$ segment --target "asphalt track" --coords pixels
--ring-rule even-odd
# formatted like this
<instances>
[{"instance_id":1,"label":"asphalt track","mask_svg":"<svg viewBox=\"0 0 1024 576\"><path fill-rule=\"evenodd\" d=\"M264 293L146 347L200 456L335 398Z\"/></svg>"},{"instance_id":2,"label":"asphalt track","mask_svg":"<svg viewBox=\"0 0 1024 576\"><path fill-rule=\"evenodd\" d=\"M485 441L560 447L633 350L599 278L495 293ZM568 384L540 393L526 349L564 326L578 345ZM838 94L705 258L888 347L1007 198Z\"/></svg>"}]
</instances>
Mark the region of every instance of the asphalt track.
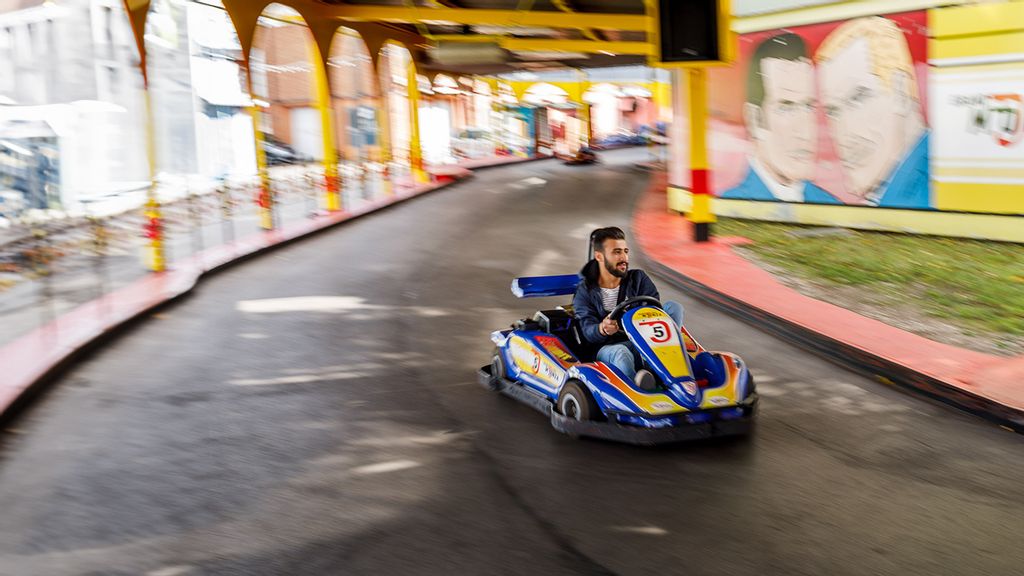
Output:
<instances>
[{"instance_id":1,"label":"asphalt track","mask_svg":"<svg viewBox=\"0 0 1024 576\"><path fill-rule=\"evenodd\" d=\"M658 282L663 295L683 302L689 328L706 347L736 351L754 368L763 398L758 429L751 439L650 449L573 439L554 432L544 417L504 397L490 394L476 383L475 370L489 359L488 333L554 300L516 301L508 287L515 275L575 272L583 262L586 235L594 225L627 225L630 207L646 178L629 167L646 152L630 150L607 154L603 166L572 169L549 161L482 171L475 179L371 216L224 271L204 281L195 293L132 328L67 374L4 431L0 446L0 575L391 574L1020 574L1024 561L1024 442L1020 435L852 374L732 319Z\"/></svg>"}]
</instances>

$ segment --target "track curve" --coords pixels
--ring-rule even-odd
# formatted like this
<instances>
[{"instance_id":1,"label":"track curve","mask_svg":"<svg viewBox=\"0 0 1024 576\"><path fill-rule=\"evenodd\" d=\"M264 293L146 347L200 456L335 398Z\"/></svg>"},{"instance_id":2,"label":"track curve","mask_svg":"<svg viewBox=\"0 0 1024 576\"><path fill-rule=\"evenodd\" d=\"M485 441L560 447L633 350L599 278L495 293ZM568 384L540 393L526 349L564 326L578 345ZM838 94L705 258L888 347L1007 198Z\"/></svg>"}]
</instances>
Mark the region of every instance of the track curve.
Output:
<instances>
[{"instance_id":1,"label":"track curve","mask_svg":"<svg viewBox=\"0 0 1024 576\"><path fill-rule=\"evenodd\" d=\"M604 165L572 168L548 161L481 171L478 177L229 269L204 281L193 295L138 325L72 370L9 426L0 445L0 574L583 574L1014 574L1024 565L1024 444L1020 437L963 414L867 381L724 315L658 282L663 295L683 302L690 330L709 348L736 351L752 366L763 398L758 429L750 440L649 449L565 438L533 411L477 386L475 370L489 359L488 333L550 301L517 301L508 290L512 276L575 272L583 262L587 233L598 224L627 226L631 204L647 180L630 166L647 152L629 149L604 155Z\"/></svg>"}]
</instances>

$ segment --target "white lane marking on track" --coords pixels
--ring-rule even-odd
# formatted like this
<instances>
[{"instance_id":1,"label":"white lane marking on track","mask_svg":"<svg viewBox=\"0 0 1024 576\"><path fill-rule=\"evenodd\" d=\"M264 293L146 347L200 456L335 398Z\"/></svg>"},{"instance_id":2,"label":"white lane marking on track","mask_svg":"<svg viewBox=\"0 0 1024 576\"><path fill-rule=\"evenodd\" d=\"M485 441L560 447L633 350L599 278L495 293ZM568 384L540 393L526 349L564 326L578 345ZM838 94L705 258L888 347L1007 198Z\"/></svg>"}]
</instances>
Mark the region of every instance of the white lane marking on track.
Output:
<instances>
[{"instance_id":1,"label":"white lane marking on track","mask_svg":"<svg viewBox=\"0 0 1024 576\"><path fill-rule=\"evenodd\" d=\"M348 313L368 311L382 313L393 312L410 313L423 317L437 317L449 315L449 311L441 308L418 306L399 307L368 303L365 298L349 296L303 296L299 297L274 298L254 300L244 300L236 302L236 310L247 313L259 314L299 312Z\"/></svg>"},{"instance_id":2,"label":"white lane marking on track","mask_svg":"<svg viewBox=\"0 0 1024 576\"><path fill-rule=\"evenodd\" d=\"M443 446L457 442L469 436L469 432L439 431L431 434L400 436L378 436L362 439L354 440L350 443L355 446L393 447L404 446Z\"/></svg>"},{"instance_id":3,"label":"white lane marking on track","mask_svg":"<svg viewBox=\"0 0 1024 576\"><path fill-rule=\"evenodd\" d=\"M532 187L542 186L548 182L544 179L535 176L533 177L529 177L508 185L507 189L517 190L521 190ZM494 190L495 193L502 191L499 187Z\"/></svg>"},{"instance_id":4,"label":"white lane marking on track","mask_svg":"<svg viewBox=\"0 0 1024 576\"><path fill-rule=\"evenodd\" d=\"M758 387L757 391L760 396L765 397L776 397L784 395L786 391L782 389L774 387L765 388L763 387Z\"/></svg>"},{"instance_id":5,"label":"white lane marking on track","mask_svg":"<svg viewBox=\"0 0 1024 576\"><path fill-rule=\"evenodd\" d=\"M616 531L646 535L663 536L668 534L668 531L659 527L653 526L622 526L612 528Z\"/></svg>"},{"instance_id":6,"label":"white lane marking on track","mask_svg":"<svg viewBox=\"0 0 1024 576\"><path fill-rule=\"evenodd\" d=\"M551 273L549 267L556 261L561 258L561 254L553 250L547 249L542 251L532 258L526 269L520 276L526 277L547 275Z\"/></svg>"},{"instance_id":7,"label":"white lane marking on track","mask_svg":"<svg viewBox=\"0 0 1024 576\"><path fill-rule=\"evenodd\" d=\"M269 338L269 336L265 334L259 333L242 333L238 335L244 339L252 339L252 340Z\"/></svg>"},{"instance_id":8,"label":"white lane marking on track","mask_svg":"<svg viewBox=\"0 0 1024 576\"><path fill-rule=\"evenodd\" d=\"M192 572L193 572L193 567L185 565L179 565L175 566L170 566L147 572L146 571L146 576L183 576Z\"/></svg>"},{"instance_id":9,"label":"white lane marking on track","mask_svg":"<svg viewBox=\"0 0 1024 576\"><path fill-rule=\"evenodd\" d=\"M360 378L367 377L373 374L370 372L348 371L350 372L337 372L322 374L309 374L260 379L237 379L228 381L229 384L244 386L256 386L290 384L299 384L323 381Z\"/></svg>"},{"instance_id":10,"label":"white lane marking on track","mask_svg":"<svg viewBox=\"0 0 1024 576\"><path fill-rule=\"evenodd\" d=\"M396 460L357 467L353 469L353 473L365 475L384 473L407 469L417 467L421 465L419 462L408 460Z\"/></svg>"}]
</instances>

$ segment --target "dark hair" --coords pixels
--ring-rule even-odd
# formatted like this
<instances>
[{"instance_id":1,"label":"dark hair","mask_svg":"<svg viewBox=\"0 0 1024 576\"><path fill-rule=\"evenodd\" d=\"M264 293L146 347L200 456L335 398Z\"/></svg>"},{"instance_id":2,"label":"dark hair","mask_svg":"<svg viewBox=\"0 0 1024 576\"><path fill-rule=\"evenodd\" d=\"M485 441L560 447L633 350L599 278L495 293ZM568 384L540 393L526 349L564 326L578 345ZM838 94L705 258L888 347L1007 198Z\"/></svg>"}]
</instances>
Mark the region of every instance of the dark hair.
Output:
<instances>
[{"instance_id":1,"label":"dark hair","mask_svg":"<svg viewBox=\"0 0 1024 576\"><path fill-rule=\"evenodd\" d=\"M748 70L747 87L747 102L761 106L765 98L764 80L761 68L762 59L771 58L793 61L808 57L806 45L801 37L793 33L783 33L764 40L757 48L751 58Z\"/></svg>"},{"instance_id":2,"label":"dark hair","mask_svg":"<svg viewBox=\"0 0 1024 576\"><path fill-rule=\"evenodd\" d=\"M591 234L592 247L594 252L602 251L606 240L610 239L621 240L625 240L625 234L619 227L605 227L594 230Z\"/></svg>"}]
</instances>

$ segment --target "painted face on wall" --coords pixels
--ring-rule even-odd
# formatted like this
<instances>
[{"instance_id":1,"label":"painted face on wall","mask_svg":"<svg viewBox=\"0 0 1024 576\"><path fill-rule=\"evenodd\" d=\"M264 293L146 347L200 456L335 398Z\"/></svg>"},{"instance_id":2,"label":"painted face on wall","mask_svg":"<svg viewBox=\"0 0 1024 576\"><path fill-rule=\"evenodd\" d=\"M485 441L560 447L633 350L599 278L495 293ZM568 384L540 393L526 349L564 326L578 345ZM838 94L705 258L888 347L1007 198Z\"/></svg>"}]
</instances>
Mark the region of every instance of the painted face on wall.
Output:
<instances>
[{"instance_id":1,"label":"painted face on wall","mask_svg":"<svg viewBox=\"0 0 1024 576\"><path fill-rule=\"evenodd\" d=\"M864 199L886 179L903 156L906 139L906 117L910 112L909 80L904 73L894 71L888 88L874 72L867 40L859 39L851 42L832 58L820 64L820 72L822 99L848 192Z\"/></svg>"},{"instance_id":2,"label":"painted face on wall","mask_svg":"<svg viewBox=\"0 0 1024 576\"><path fill-rule=\"evenodd\" d=\"M781 183L789 185L796 181L808 180L812 177L816 153L817 127L815 112L814 69L809 59L788 60L777 58L765 58L759 63L764 86L764 100L760 107L748 102L747 114L755 116L747 120L757 144L757 156L762 165Z\"/></svg>"}]
</instances>

